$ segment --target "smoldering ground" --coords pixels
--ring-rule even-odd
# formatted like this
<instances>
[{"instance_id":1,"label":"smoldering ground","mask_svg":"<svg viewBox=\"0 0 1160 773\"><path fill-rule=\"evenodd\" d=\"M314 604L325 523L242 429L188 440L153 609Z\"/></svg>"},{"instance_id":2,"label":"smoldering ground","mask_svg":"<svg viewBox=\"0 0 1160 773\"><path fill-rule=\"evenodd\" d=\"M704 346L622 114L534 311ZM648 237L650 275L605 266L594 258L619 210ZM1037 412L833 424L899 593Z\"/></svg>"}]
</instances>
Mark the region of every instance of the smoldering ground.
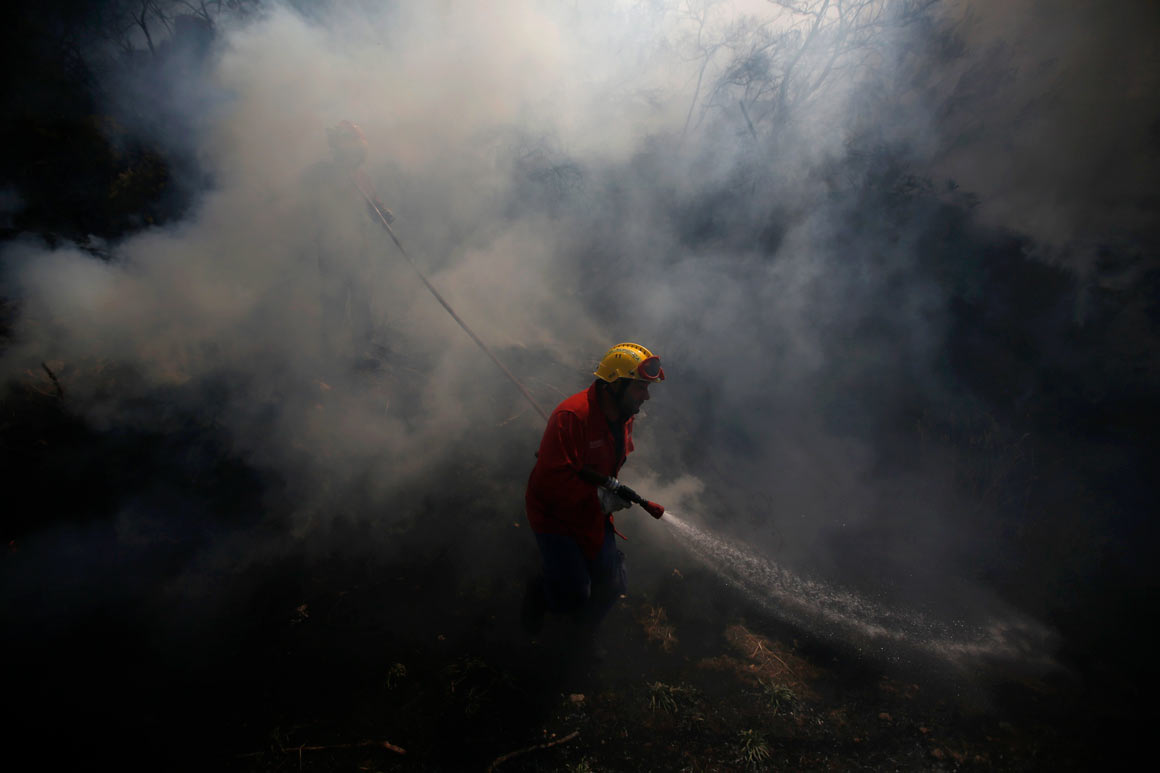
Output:
<instances>
[{"instance_id":1,"label":"smoldering ground","mask_svg":"<svg viewBox=\"0 0 1160 773\"><path fill-rule=\"evenodd\" d=\"M613 341L638 339L663 355L667 373L640 421L638 449L624 475L683 492L668 504L804 576L826 578L952 619L967 608L985 622L994 595L1053 626L1112 587L1152 582L1137 552L1148 503L1147 448L1121 414L1155 386L1155 305L1126 278L1153 276L1155 236L1138 170L1157 166L1151 116L1136 95L1156 77L1144 59L1121 81L1067 77L1074 67L1111 62L1114 45L1155 27L1145 3L1101 19L1097 38L1080 32L1088 11L1060 5L1047 26L1002 23L1007 6L868 2L859 16L827 16L826 4L587 4L583 8L512 2L500 10L425 3L269 9L219 27L197 64L107 82L124 123L197 166L192 204L179 221L120 239L102 257L28 236L4 250L5 292L20 309L3 360L9 381L50 391L42 361L61 383L67 413L96 437L148 438L149 455L113 455L155 480L119 477L95 518L79 502L69 514L81 528L22 520L20 560L6 564L15 612L136 605L172 625L194 618L216 647L215 615L262 585L262 569L288 557L303 572L317 556L379 554L381 562L430 559L448 573L431 581L462 589L482 576L518 586L511 568L535 561L522 519L522 492L541 421L428 294L328 158L324 129L346 117L368 136L367 175L398 219L393 228L439 290L547 406L588 383L591 363ZM661 553L661 526L628 517L631 554ZM1079 136L1101 148L1100 165L1073 162ZM1091 103L1115 105L1112 123L1076 108ZM1092 579L1081 600L1064 597L1075 576ZM425 629L438 621L438 608L401 625ZM71 566L75 584L42 584ZM133 556L112 566L77 556ZM279 591L278 614L297 603ZM148 104L172 115L159 126Z\"/></svg>"}]
</instances>

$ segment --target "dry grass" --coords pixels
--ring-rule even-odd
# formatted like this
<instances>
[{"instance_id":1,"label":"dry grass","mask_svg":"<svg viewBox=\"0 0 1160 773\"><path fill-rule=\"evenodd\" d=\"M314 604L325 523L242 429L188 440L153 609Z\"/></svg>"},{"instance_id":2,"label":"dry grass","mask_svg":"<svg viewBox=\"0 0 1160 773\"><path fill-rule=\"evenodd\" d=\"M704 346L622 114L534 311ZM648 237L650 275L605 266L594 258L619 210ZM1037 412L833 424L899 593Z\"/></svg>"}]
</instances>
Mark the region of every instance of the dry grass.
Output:
<instances>
[{"instance_id":1,"label":"dry grass","mask_svg":"<svg viewBox=\"0 0 1160 773\"><path fill-rule=\"evenodd\" d=\"M664 607L643 605L637 617L638 622L642 625L648 641L657 643L666 652L671 652L678 642L674 626L669 623Z\"/></svg>"},{"instance_id":2,"label":"dry grass","mask_svg":"<svg viewBox=\"0 0 1160 773\"><path fill-rule=\"evenodd\" d=\"M766 689L786 688L791 693L800 698L817 698L806 681L816 678L819 672L815 667L794 654L784 645L752 632L742 625L736 624L728 627L725 632L725 639L733 649L740 654L741 658L725 655L701 660L701 667L732 672L741 680Z\"/></svg>"}]
</instances>

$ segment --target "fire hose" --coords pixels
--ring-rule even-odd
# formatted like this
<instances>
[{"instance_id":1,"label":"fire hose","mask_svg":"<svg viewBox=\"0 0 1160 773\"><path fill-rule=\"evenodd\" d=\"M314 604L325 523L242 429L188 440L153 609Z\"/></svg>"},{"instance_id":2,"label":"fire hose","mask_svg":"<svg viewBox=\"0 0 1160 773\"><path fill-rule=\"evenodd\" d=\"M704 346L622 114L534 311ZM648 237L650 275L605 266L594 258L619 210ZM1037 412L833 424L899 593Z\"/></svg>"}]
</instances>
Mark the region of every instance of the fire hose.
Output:
<instances>
[{"instance_id":1,"label":"fire hose","mask_svg":"<svg viewBox=\"0 0 1160 773\"><path fill-rule=\"evenodd\" d=\"M491 350L472 330L435 288L423 272L409 255L392 229L388 220L374 197L364 187L356 177L353 182L405 259L426 287L456 322L478 346L509 379L543 419L546 423L549 418L547 414L517 378L498 358Z\"/></svg>"},{"instance_id":2,"label":"fire hose","mask_svg":"<svg viewBox=\"0 0 1160 773\"><path fill-rule=\"evenodd\" d=\"M353 181L362 196L404 258L428 290L463 330L516 387L528 402L545 421L549 421L548 415L519 380L475 333L435 288L424 273L407 252L391 227L390 222L374 196L367 191L356 176ZM615 492L620 497L645 509L654 519L660 519L664 513L664 507L654 502L648 501L627 486L619 485Z\"/></svg>"},{"instance_id":3,"label":"fire hose","mask_svg":"<svg viewBox=\"0 0 1160 773\"><path fill-rule=\"evenodd\" d=\"M650 515L655 519L659 519L664 515L665 509L662 505L645 499L630 488L622 484L613 492L627 501L640 505Z\"/></svg>"}]
</instances>

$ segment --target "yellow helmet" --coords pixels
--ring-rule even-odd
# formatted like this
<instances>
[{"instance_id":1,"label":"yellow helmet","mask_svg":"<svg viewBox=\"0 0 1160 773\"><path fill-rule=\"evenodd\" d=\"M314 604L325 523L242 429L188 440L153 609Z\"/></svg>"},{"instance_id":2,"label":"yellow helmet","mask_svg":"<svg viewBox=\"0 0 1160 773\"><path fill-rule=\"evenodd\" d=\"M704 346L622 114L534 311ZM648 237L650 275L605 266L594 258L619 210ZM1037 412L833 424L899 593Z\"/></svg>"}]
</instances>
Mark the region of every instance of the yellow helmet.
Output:
<instances>
[{"instance_id":1,"label":"yellow helmet","mask_svg":"<svg viewBox=\"0 0 1160 773\"><path fill-rule=\"evenodd\" d=\"M597 366L594 375L606 382L610 383L622 378L652 382L664 381L665 376L660 364L660 359L646 348L636 343L626 342L617 344L606 353Z\"/></svg>"}]
</instances>

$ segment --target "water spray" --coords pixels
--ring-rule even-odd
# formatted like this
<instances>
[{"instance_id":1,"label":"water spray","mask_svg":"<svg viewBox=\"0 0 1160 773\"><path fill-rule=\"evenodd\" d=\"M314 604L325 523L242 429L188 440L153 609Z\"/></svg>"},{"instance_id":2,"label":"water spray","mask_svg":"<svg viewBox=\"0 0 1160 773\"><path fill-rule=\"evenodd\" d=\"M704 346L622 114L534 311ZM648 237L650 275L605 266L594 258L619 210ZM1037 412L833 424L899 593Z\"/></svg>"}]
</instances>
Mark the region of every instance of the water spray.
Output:
<instances>
[{"instance_id":1,"label":"water spray","mask_svg":"<svg viewBox=\"0 0 1160 773\"><path fill-rule=\"evenodd\" d=\"M708 566L737 585L750 598L785 621L817 635L872 642L884 649L887 644L904 645L933 654L956 664L985 657L1009 659L1050 666L1055 664L1045 652L1050 633L1034 622L1014 617L1004 620L990 620L980 626L940 623L913 611L892 608L822 582L804 579L768 560L707 533L669 512L666 521L685 544ZM405 260L442 307L517 388L546 423L549 416L515 376L446 301L406 251L375 197L356 178L352 181ZM640 506L658 521L666 514L665 508L621 484L616 493L625 500Z\"/></svg>"},{"instance_id":2,"label":"water spray","mask_svg":"<svg viewBox=\"0 0 1160 773\"><path fill-rule=\"evenodd\" d=\"M939 620L906 608L871 599L830 583L801 577L790 570L733 543L704 531L669 511L665 520L683 543L703 563L775 617L818 637L848 643L894 659L907 652L929 655L962 668L982 660L1002 660L1047 669L1058 667L1049 654L1055 634L1036 622L1013 612L979 621Z\"/></svg>"}]
</instances>

